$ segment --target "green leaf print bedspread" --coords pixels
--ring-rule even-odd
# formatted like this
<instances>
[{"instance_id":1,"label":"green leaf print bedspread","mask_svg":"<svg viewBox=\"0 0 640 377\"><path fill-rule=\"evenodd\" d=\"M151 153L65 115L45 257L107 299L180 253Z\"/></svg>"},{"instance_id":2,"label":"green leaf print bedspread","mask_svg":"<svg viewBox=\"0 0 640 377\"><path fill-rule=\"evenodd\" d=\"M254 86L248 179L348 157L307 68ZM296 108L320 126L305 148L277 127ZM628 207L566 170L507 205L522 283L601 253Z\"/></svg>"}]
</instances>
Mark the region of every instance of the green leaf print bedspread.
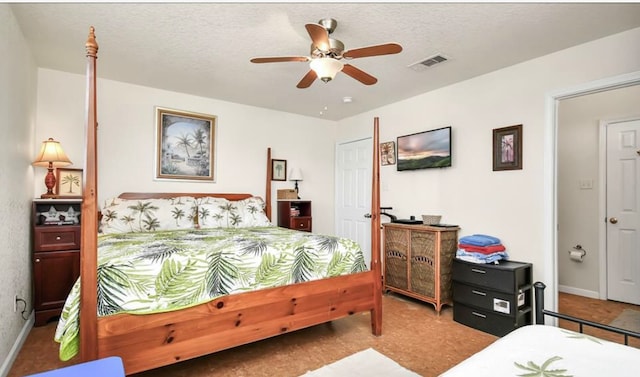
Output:
<instances>
[{"instance_id":1,"label":"green leaf print bedspread","mask_svg":"<svg viewBox=\"0 0 640 377\"><path fill-rule=\"evenodd\" d=\"M357 243L351 240L270 226L253 228L227 228L176 230L140 233L129 233L100 235L98 239L98 316L104 316L118 313L145 314L178 310L209 301L224 295L314 280L363 271L367 269L362 251ZM60 343L60 359L68 360L76 355L79 349L79 327L80 281L78 280L68 296L56 330L55 340Z\"/></svg>"}]
</instances>

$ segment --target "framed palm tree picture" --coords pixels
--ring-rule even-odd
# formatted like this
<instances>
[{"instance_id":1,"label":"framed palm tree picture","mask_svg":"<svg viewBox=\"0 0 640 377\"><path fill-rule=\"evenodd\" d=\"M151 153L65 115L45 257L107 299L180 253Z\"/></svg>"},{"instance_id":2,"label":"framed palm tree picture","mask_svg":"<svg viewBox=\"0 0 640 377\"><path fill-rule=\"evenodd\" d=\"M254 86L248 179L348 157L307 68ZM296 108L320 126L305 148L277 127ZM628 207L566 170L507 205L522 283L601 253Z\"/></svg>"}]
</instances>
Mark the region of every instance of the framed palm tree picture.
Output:
<instances>
[{"instance_id":1,"label":"framed palm tree picture","mask_svg":"<svg viewBox=\"0 0 640 377\"><path fill-rule=\"evenodd\" d=\"M83 184L83 169L60 168L56 168L56 197L73 198L82 198Z\"/></svg>"},{"instance_id":2,"label":"framed palm tree picture","mask_svg":"<svg viewBox=\"0 0 640 377\"><path fill-rule=\"evenodd\" d=\"M276 159L271 159L272 166L271 167L272 175L271 180L276 181L286 181L287 175L287 164L286 160Z\"/></svg>"},{"instance_id":3,"label":"framed palm tree picture","mask_svg":"<svg viewBox=\"0 0 640 377\"><path fill-rule=\"evenodd\" d=\"M156 122L157 126L156 137L156 179L207 181L214 181L216 116L156 107Z\"/></svg>"}]
</instances>

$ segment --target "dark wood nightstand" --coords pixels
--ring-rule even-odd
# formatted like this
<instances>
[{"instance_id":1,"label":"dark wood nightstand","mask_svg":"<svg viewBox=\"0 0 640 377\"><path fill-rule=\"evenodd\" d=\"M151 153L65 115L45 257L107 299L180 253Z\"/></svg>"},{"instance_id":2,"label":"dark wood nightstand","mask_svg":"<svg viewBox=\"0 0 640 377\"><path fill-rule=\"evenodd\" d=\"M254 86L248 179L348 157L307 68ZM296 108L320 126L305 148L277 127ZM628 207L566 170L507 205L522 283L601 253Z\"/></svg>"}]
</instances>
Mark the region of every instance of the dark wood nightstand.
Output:
<instances>
[{"instance_id":1,"label":"dark wood nightstand","mask_svg":"<svg viewBox=\"0 0 640 377\"><path fill-rule=\"evenodd\" d=\"M298 230L312 232L312 218L311 201L305 200L278 200L278 226Z\"/></svg>"},{"instance_id":2,"label":"dark wood nightstand","mask_svg":"<svg viewBox=\"0 0 640 377\"><path fill-rule=\"evenodd\" d=\"M32 206L33 253L32 257L33 267L33 290L35 317L35 326L41 326L53 319L57 319L61 313L65 301L73 285L79 276L80 268L80 238L81 200L75 199L35 199Z\"/></svg>"}]
</instances>

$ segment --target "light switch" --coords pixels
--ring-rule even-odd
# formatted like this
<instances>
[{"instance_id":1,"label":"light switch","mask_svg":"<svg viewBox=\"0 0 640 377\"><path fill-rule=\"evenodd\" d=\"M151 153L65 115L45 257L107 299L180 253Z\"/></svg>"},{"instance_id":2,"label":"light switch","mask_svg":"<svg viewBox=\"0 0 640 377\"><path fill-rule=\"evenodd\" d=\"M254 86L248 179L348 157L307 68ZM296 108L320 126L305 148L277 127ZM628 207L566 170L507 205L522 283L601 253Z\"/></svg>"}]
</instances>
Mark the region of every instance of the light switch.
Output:
<instances>
[{"instance_id":1,"label":"light switch","mask_svg":"<svg viewBox=\"0 0 640 377\"><path fill-rule=\"evenodd\" d=\"M579 182L579 186L581 190L593 189L593 180L589 179L581 179Z\"/></svg>"}]
</instances>

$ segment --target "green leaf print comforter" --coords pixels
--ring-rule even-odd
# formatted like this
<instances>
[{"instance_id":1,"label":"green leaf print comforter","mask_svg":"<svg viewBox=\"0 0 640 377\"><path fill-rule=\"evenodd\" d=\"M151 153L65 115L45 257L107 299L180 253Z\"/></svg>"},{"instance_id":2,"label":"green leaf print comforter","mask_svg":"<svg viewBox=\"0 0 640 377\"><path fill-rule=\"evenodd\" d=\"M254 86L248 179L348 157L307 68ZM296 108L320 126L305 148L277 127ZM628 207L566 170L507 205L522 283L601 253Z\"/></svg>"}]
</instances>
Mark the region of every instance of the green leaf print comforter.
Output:
<instances>
[{"instance_id":1,"label":"green leaf print comforter","mask_svg":"<svg viewBox=\"0 0 640 377\"><path fill-rule=\"evenodd\" d=\"M278 286L365 271L366 267L362 251L356 242L346 239L303 232L273 226L269 227L198 229L100 235L98 239L98 316L104 316L118 313L145 314L177 310L210 301L223 295ZM80 283L78 279L67 299L56 330L55 340L60 343L60 358L65 361L76 355L79 349L79 325Z\"/></svg>"}]
</instances>

